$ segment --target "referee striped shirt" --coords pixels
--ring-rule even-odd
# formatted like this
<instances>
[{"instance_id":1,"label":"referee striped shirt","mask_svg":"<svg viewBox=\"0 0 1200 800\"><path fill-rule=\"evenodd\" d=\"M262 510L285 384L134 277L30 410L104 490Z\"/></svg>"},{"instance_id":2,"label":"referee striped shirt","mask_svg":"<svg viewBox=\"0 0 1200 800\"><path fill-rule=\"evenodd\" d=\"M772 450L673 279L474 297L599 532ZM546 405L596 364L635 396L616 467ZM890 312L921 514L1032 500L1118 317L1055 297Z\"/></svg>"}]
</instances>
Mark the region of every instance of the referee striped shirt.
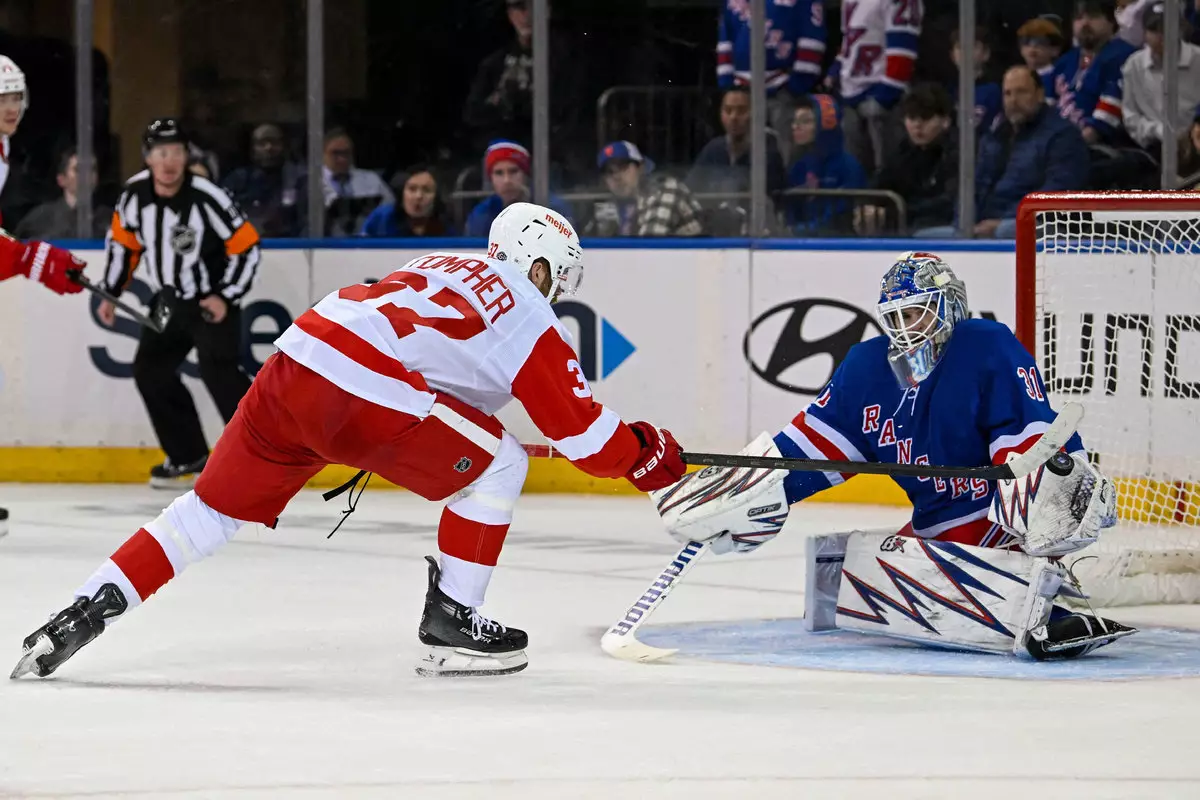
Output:
<instances>
[{"instance_id":1,"label":"referee striped shirt","mask_svg":"<svg viewBox=\"0 0 1200 800\"><path fill-rule=\"evenodd\" d=\"M186 172L183 185L175 195L168 198L156 196L150 170L143 170L129 179L116 207L106 239L107 263L104 286L111 294L119 294L129 282L139 264L143 264L154 288L174 287L182 300L198 299L218 293L230 302L236 302L251 289L260 261L259 235L234 202L223 190L205 178Z\"/></svg>"}]
</instances>

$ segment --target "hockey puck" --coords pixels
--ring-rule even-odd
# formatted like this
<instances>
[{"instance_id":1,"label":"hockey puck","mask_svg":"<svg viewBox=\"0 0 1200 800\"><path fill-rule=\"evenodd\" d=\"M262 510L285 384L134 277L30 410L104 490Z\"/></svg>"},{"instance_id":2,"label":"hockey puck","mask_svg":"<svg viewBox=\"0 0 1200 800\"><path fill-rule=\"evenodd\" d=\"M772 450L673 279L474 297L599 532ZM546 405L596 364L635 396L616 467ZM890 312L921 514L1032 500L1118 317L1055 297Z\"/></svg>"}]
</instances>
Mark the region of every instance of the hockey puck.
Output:
<instances>
[{"instance_id":1,"label":"hockey puck","mask_svg":"<svg viewBox=\"0 0 1200 800\"><path fill-rule=\"evenodd\" d=\"M1046 467L1053 473L1060 476L1066 476L1070 474L1074 467L1074 461L1071 456L1060 451L1050 458L1046 463Z\"/></svg>"}]
</instances>

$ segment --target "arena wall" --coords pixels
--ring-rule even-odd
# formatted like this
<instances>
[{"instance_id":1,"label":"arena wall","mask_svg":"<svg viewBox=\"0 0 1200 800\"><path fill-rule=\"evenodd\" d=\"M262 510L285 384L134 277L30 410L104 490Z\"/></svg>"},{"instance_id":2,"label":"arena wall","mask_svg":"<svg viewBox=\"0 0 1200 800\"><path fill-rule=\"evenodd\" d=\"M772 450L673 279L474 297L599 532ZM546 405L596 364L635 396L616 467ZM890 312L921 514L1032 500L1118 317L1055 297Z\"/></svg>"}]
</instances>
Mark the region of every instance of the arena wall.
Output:
<instances>
[{"instance_id":1,"label":"arena wall","mask_svg":"<svg viewBox=\"0 0 1200 800\"><path fill-rule=\"evenodd\" d=\"M925 248L944 254L967 283L972 310L1014 325L1015 284L1011 243L917 243L910 240L669 241L588 242L585 280L579 300L558 305L559 314L575 335L581 361L599 399L630 420L644 418L670 428L688 450L734 452L760 430L777 430L813 397L850 345L879 333L872 316L879 280L896 252ZM130 374L138 327L127 319L110 331L95 320L96 300L58 297L26 282L9 281L0 292L0 482L141 482L162 456ZM417 255L437 249L468 249L461 240L425 242L419 250L382 241L269 242L255 287L243 307L248 334L243 363L252 370L274 350L270 343L296 316L328 292L345 285L381 277ZM536 459L531 466L528 491L619 493L633 491L623 481L592 480L563 461ZM864 475L820 496L833 502L906 503L902 494L887 480ZM220 418L197 376L194 360L183 369L212 443L221 429ZM523 442L543 441L515 403L499 415ZM70 243L96 277L104 254L90 243ZM351 471L330 468L313 485L333 485ZM135 277L129 301L148 300L151 289Z\"/></svg>"}]
</instances>

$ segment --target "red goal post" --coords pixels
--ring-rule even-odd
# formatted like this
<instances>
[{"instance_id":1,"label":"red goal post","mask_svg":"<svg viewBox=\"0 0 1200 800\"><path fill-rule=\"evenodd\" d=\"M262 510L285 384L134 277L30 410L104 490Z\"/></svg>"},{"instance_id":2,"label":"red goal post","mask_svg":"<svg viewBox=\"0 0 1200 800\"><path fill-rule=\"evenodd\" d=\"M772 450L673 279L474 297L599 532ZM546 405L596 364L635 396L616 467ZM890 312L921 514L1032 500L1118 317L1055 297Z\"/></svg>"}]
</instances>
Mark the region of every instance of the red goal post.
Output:
<instances>
[{"instance_id":1,"label":"red goal post","mask_svg":"<svg viewBox=\"0 0 1200 800\"><path fill-rule=\"evenodd\" d=\"M1037 215L1052 212L1109 212L1113 211L1195 213L1200 217L1200 192L1145 191L1141 192L1049 192L1028 194L1020 204L1017 213L1016 251L1016 335L1032 354L1035 350L1036 329Z\"/></svg>"}]
</instances>

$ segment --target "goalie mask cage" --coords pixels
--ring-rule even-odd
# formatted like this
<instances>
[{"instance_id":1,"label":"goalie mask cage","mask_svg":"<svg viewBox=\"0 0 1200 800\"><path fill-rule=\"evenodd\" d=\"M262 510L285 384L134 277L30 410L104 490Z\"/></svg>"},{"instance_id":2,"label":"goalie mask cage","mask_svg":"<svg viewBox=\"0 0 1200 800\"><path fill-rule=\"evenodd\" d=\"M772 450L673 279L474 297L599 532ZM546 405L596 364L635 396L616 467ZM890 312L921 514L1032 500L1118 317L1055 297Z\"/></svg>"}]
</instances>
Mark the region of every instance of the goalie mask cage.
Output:
<instances>
[{"instance_id":1,"label":"goalie mask cage","mask_svg":"<svg viewBox=\"0 0 1200 800\"><path fill-rule=\"evenodd\" d=\"M1017 336L1039 362L1049 399L1056 408L1066 401L1079 401L1086 409L1080 431L1085 447L1117 487L1119 523L1094 546L1066 558L1097 605L1200 603L1200 193L1137 192L1133 193L1049 193L1028 195L1018 210L1016 250Z\"/></svg>"}]
</instances>

